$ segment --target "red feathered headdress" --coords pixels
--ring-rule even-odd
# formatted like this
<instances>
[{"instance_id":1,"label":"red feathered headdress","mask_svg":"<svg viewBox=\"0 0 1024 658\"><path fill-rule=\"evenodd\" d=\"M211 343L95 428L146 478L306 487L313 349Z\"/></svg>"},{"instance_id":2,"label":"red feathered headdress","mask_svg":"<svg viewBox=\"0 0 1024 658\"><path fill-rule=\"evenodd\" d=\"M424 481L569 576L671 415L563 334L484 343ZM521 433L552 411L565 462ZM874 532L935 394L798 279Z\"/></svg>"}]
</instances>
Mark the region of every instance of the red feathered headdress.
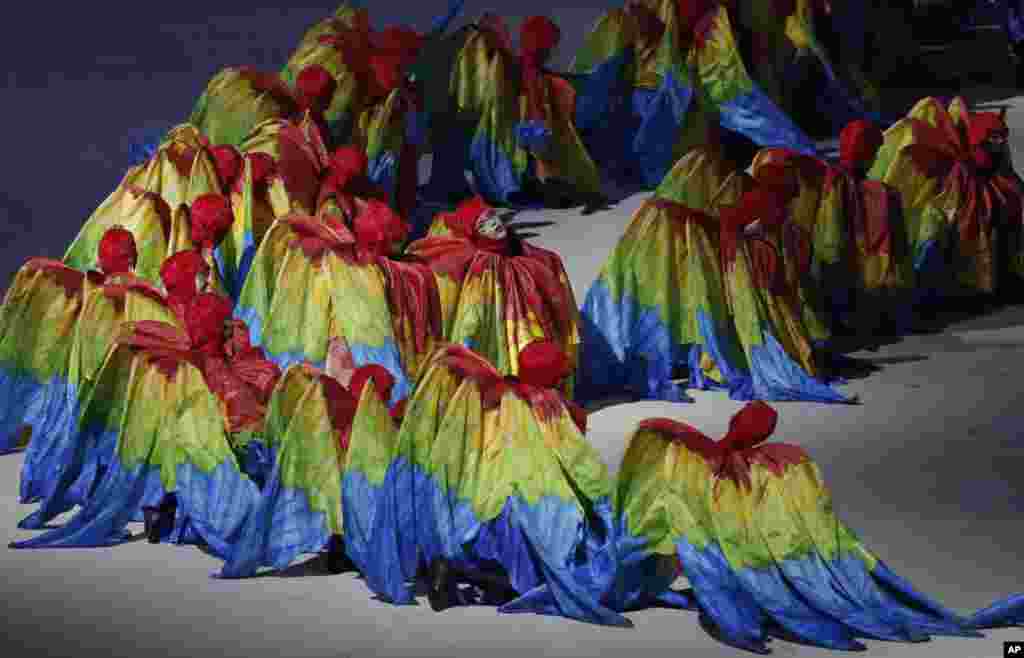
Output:
<instances>
[{"instance_id":1,"label":"red feathered headdress","mask_svg":"<svg viewBox=\"0 0 1024 658\"><path fill-rule=\"evenodd\" d=\"M322 66L313 64L302 69L296 78L296 95L300 105L305 109L325 109L332 97L336 88L336 82L332 75Z\"/></svg>"},{"instance_id":2,"label":"red feathered headdress","mask_svg":"<svg viewBox=\"0 0 1024 658\"><path fill-rule=\"evenodd\" d=\"M535 340L520 350L518 357L519 365L518 379L525 384L541 388L554 388L571 373L568 359L561 347L552 341L544 340Z\"/></svg>"},{"instance_id":3,"label":"red feathered headdress","mask_svg":"<svg viewBox=\"0 0 1024 658\"><path fill-rule=\"evenodd\" d=\"M561 37L560 28L551 20L544 16L534 15L525 19L520 28L520 49L524 57L529 58L539 63L558 45Z\"/></svg>"},{"instance_id":4,"label":"red feathered headdress","mask_svg":"<svg viewBox=\"0 0 1024 658\"><path fill-rule=\"evenodd\" d=\"M718 442L723 451L727 452L752 448L767 440L775 430L778 418L777 411L762 401L752 401L731 418L727 435Z\"/></svg>"},{"instance_id":5,"label":"red feathered headdress","mask_svg":"<svg viewBox=\"0 0 1024 658\"><path fill-rule=\"evenodd\" d=\"M864 120L857 120L846 125L840 133L840 162L844 168L853 171L867 169L871 164L884 141L884 137L880 128L870 121Z\"/></svg>"},{"instance_id":6,"label":"red feathered headdress","mask_svg":"<svg viewBox=\"0 0 1024 658\"><path fill-rule=\"evenodd\" d=\"M342 188L349 182L366 176L368 167L368 159L364 150L358 146L348 145L337 148L331 157L330 169L333 176L331 181Z\"/></svg>"},{"instance_id":7,"label":"red feathered headdress","mask_svg":"<svg viewBox=\"0 0 1024 658\"><path fill-rule=\"evenodd\" d=\"M232 304L226 297L211 293L202 293L194 298L189 304L185 313L185 319L186 329L190 339L192 348L210 354L221 354L227 337L227 324L232 315Z\"/></svg>"},{"instance_id":8,"label":"red feathered headdress","mask_svg":"<svg viewBox=\"0 0 1024 658\"><path fill-rule=\"evenodd\" d=\"M202 248L212 248L216 246L229 230L233 221L233 215L230 203L225 196L218 194L204 194L194 200L190 208L190 236L193 243Z\"/></svg>"},{"instance_id":9,"label":"red feathered headdress","mask_svg":"<svg viewBox=\"0 0 1024 658\"><path fill-rule=\"evenodd\" d=\"M364 259L387 255L394 243L404 241L408 232L408 227L402 219L387 203L374 199L370 199L359 214L354 218L353 227L358 246Z\"/></svg>"},{"instance_id":10,"label":"red feathered headdress","mask_svg":"<svg viewBox=\"0 0 1024 658\"><path fill-rule=\"evenodd\" d=\"M755 173L755 179L760 186L768 188L788 202L799 194L800 187L797 173L794 167L774 162L759 167Z\"/></svg>"},{"instance_id":11,"label":"red feathered headdress","mask_svg":"<svg viewBox=\"0 0 1024 658\"><path fill-rule=\"evenodd\" d=\"M187 301L191 299L198 293L197 286L197 277L202 273L209 273L210 268L197 250L188 250L179 252L166 259L161 266L159 275L170 299L175 300Z\"/></svg>"},{"instance_id":12,"label":"red feathered headdress","mask_svg":"<svg viewBox=\"0 0 1024 658\"><path fill-rule=\"evenodd\" d=\"M243 161L240 153L236 147L224 144L211 148L210 152L215 164L216 169L221 182L224 187L230 189L239 175L241 171Z\"/></svg>"},{"instance_id":13,"label":"red feathered headdress","mask_svg":"<svg viewBox=\"0 0 1024 658\"><path fill-rule=\"evenodd\" d=\"M493 208L480 195L461 202L454 211L447 214L445 221L447 226L458 238L473 239L476 235L476 224L481 215Z\"/></svg>"},{"instance_id":14,"label":"red feathered headdress","mask_svg":"<svg viewBox=\"0 0 1024 658\"><path fill-rule=\"evenodd\" d=\"M98 258L100 270L108 276L116 274L129 272L135 267L137 260L137 250L133 234L125 228L120 226L113 226L104 232L98 247Z\"/></svg>"}]
</instances>

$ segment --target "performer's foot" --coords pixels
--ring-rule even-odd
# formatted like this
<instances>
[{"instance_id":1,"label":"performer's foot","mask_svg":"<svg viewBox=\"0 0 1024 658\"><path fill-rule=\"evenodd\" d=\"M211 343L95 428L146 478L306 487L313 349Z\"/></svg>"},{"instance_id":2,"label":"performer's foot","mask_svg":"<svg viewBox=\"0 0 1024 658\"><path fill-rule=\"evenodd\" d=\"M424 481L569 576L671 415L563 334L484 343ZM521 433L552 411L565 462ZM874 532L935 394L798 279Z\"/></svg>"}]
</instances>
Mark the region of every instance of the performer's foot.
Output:
<instances>
[{"instance_id":1,"label":"performer's foot","mask_svg":"<svg viewBox=\"0 0 1024 658\"><path fill-rule=\"evenodd\" d=\"M335 534L331 536L327 548L326 561L328 573L335 575L356 570L354 564L347 555L344 548L344 542L340 535Z\"/></svg>"},{"instance_id":2,"label":"performer's foot","mask_svg":"<svg viewBox=\"0 0 1024 658\"><path fill-rule=\"evenodd\" d=\"M429 567L428 580L428 600L432 609L436 612L441 612L456 605L458 601L457 596L456 585L451 568L447 560L440 558L433 561Z\"/></svg>"}]
</instances>

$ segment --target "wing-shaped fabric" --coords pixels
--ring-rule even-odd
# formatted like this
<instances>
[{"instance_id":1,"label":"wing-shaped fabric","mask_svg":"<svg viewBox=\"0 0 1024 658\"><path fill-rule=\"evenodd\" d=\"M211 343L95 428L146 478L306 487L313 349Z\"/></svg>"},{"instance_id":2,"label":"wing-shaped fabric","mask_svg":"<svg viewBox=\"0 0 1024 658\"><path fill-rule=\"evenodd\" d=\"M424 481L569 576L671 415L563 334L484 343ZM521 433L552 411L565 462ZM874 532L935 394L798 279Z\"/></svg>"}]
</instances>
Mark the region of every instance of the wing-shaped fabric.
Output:
<instances>
[{"instance_id":1,"label":"wing-shaped fabric","mask_svg":"<svg viewBox=\"0 0 1024 658\"><path fill-rule=\"evenodd\" d=\"M403 216L409 216L415 198L409 199L409 192L416 189L417 148L407 136L407 120L417 111L403 89L393 89L383 100L368 107L360 114L355 140L364 145L368 161L368 177L374 183L382 187L390 197L391 204Z\"/></svg>"},{"instance_id":2,"label":"wing-shaped fabric","mask_svg":"<svg viewBox=\"0 0 1024 658\"><path fill-rule=\"evenodd\" d=\"M209 82L193 108L188 122L193 125L215 145L225 144L239 146L258 124L271 119L284 119L297 113L298 107L289 87L277 75L258 71L250 67L229 67L221 70Z\"/></svg>"},{"instance_id":3,"label":"wing-shaped fabric","mask_svg":"<svg viewBox=\"0 0 1024 658\"><path fill-rule=\"evenodd\" d=\"M318 41L321 37L342 34L350 30L356 30L369 31L369 13L359 0L349 0L340 4L332 15L319 21L306 30L299 42L299 48L312 41Z\"/></svg>"},{"instance_id":4,"label":"wing-shaped fabric","mask_svg":"<svg viewBox=\"0 0 1024 658\"><path fill-rule=\"evenodd\" d=\"M91 497L67 524L15 544L15 548L47 548L101 546L116 544L126 539L126 524L142 519L142 506L156 506L167 494L175 494L178 503L174 536L198 538L220 556L226 555L255 503L259 490L240 470L227 435L221 403L207 385L202 372L186 355L187 339L175 326L146 322L122 325L123 340L112 350L97 377L97 383L83 411L82 423L90 437L79 444L78 459L81 464L86 448L111 451L111 461ZM69 484L68 473L62 476L62 484Z\"/></svg>"},{"instance_id":5,"label":"wing-shaped fabric","mask_svg":"<svg viewBox=\"0 0 1024 658\"><path fill-rule=\"evenodd\" d=\"M83 504L92 490L97 477L109 464L109 456L90 451L81 464L74 463L75 443L82 439L80 419L84 403L90 399L98 375L119 334L122 323L132 321L157 321L175 325L180 324L160 292L149 284L131 275L122 274L111 278L102 285L91 287L84 297L81 312L73 326L67 358L67 408L72 421L36 436L26 452L21 471L20 498L22 503L41 502L42 509L54 509L54 504L47 501L59 495L74 504ZM23 528L38 529L49 520L48 515L33 513L19 524ZM64 472L70 468L78 469L74 484L66 491L58 491Z\"/></svg>"},{"instance_id":6,"label":"wing-shaped fabric","mask_svg":"<svg viewBox=\"0 0 1024 658\"><path fill-rule=\"evenodd\" d=\"M584 344L578 398L586 400L630 389L646 398L683 400L688 398L671 380L678 365L688 368L692 388L749 387L749 375L744 372L744 361L729 313L719 255L719 232L716 203L732 203L742 191L742 179L732 175L722 157L707 149L696 149L679 161L647 202L639 209L587 295L582 311Z\"/></svg>"},{"instance_id":7,"label":"wing-shaped fabric","mask_svg":"<svg viewBox=\"0 0 1024 658\"><path fill-rule=\"evenodd\" d=\"M94 286L85 274L53 260L34 259L27 262L16 274L0 307L0 403L0 451L11 452L28 442L50 434L70 430L75 424L74 392L69 381L70 356L74 335L88 291Z\"/></svg>"},{"instance_id":8,"label":"wing-shaped fabric","mask_svg":"<svg viewBox=\"0 0 1024 658\"><path fill-rule=\"evenodd\" d=\"M258 248L235 310L235 315L249 326L253 344L263 347L271 359L284 369L296 362L307 361L320 367L325 363L329 339L340 335L348 342L357 366L375 363L386 367L396 379L393 402L407 396L410 386L394 335L385 275L377 263L359 264L341 244L337 236L348 232L342 225L329 230L314 218L284 218L273 225Z\"/></svg>"},{"instance_id":9,"label":"wing-shaped fabric","mask_svg":"<svg viewBox=\"0 0 1024 658\"><path fill-rule=\"evenodd\" d=\"M80 270L96 269L99 242L106 231L116 225L121 225L133 234L138 256L135 271L140 277L149 281L158 281L159 269L165 258L170 255L168 248L171 235L172 210L161 197L140 187L124 182L107 197L87 220L64 254L63 262L70 267ZM126 181L133 175L131 171L126 176Z\"/></svg>"},{"instance_id":10,"label":"wing-shaped fabric","mask_svg":"<svg viewBox=\"0 0 1024 658\"><path fill-rule=\"evenodd\" d=\"M487 389L503 380L488 363L462 347L441 348L409 401L398 437L398 461L394 481L402 569L406 577L415 572L417 555L428 562L441 557L468 571L500 566L514 590L523 595L544 584L554 590L561 614L593 622L624 625L626 620L605 608L571 576L578 550L582 553L589 532L611 534L599 510L610 509L611 479L595 450L586 442L565 407L559 402L542 412L510 390L486 403ZM507 612L525 611L521 606L511 605Z\"/></svg>"}]
</instances>

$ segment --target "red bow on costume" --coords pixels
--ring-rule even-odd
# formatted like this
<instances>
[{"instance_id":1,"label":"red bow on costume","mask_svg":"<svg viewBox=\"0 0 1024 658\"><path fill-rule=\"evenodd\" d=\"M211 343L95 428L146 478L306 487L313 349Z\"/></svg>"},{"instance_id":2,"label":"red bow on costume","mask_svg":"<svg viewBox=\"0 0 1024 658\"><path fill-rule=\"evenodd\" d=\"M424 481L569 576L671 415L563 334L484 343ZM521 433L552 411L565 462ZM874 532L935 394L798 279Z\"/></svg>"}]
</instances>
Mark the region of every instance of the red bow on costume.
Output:
<instances>
[{"instance_id":1,"label":"red bow on costume","mask_svg":"<svg viewBox=\"0 0 1024 658\"><path fill-rule=\"evenodd\" d=\"M223 189L228 190L232 189L241 172L243 161L242 156L236 147L229 145L218 145L210 150Z\"/></svg>"},{"instance_id":2,"label":"red bow on costume","mask_svg":"<svg viewBox=\"0 0 1024 658\"><path fill-rule=\"evenodd\" d=\"M229 200L224 195L216 194L204 194L195 199L190 208L190 237L193 243L202 249L211 249L216 247L230 229L234 218Z\"/></svg>"},{"instance_id":3,"label":"red bow on costume","mask_svg":"<svg viewBox=\"0 0 1024 658\"><path fill-rule=\"evenodd\" d=\"M315 63L302 69L296 77L296 98L301 109L313 111L315 114L319 115L325 112L330 103L337 86L335 79L325 68Z\"/></svg>"},{"instance_id":4,"label":"red bow on costume","mask_svg":"<svg viewBox=\"0 0 1024 658\"><path fill-rule=\"evenodd\" d=\"M232 306L230 300L220 295L209 293L201 293L192 299L185 312L185 325L193 349L210 356L223 356L226 338L226 324L232 315Z\"/></svg>"},{"instance_id":5,"label":"red bow on costume","mask_svg":"<svg viewBox=\"0 0 1024 658\"><path fill-rule=\"evenodd\" d=\"M98 250L98 259L101 273L106 276L129 272L135 267L137 260L137 251L133 234L122 226L114 226L105 231L101 239Z\"/></svg>"},{"instance_id":6,"label":"red bow on costume","mask_svg":"<svg viewBox=\"0 0 1024 658\"><path fill-rule=\"evenodd\" d=\"M752 401L732 417L728 432L722 439L715 441L688 424L665 418L655 418L642 421L639 429L666 435L673 441L682 444L689 450L703 457L716 477L720 479L729 479L751 489L750 468L752 464L762 465L778 476L782 475L786 466L800 464L808 459L807 453L797 446L781 443L762 445L773 433L777 425L778 416L775 410L763 401Z\"/></svg>"},{"instance_id":7,"label":"red bow on costume","mask_svg":"<svg viewBox=\"0 0 1024 658\"><path fill-rule=\"evenodd\" d=\"M581 433L586 433L586 412L580 407L567 399L554 387L571 374L569 362L563 351L551 341L535 340L519 351L519 376L502 377L493 365L471 350L460 345L452 345L447 348L444 358L446 364L465 378L475 380L481 389L482 399L485 408L492 408L498 405L505 394L510 391L531 405L541 420L550 420L557 417L563 408L569 412Z\"/></svg>"},{"instance_id":8,"label":"red bow on costume","mask_svg":"<svg viewBox=\"0 0 1024 658\"><path fill-rule=\"evenodd\" d=\"M357 244L357 253L360 261L365 263L390 255L393 244L404 241L408 233L409 227L401 217L387 204L375 199L369 199L352 223Z\"/></svg>"},{"instance_id":9,"label":"red bow on costume","mask_svg":"<svg viewBox=\"0 0 1024 658\"><path fill-rule=\"evenodd\" d=\"M357 213L356 197L373 198L381 198L385 195L382 190L371 183L367 177L368 160L364 150L356 146L342 146L337 149L331 157L327 174L321 182L317 203L318 207L333 194L350 221Z\"/></svg>"}]
</instances>

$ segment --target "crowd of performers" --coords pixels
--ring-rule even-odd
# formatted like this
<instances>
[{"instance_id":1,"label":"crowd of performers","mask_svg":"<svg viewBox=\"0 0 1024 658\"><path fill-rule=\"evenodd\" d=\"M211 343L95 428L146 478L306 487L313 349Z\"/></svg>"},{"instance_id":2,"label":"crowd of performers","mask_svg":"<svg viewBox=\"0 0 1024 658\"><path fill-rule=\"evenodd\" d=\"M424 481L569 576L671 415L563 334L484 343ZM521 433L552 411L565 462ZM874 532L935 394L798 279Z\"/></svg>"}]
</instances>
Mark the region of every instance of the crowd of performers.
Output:
<instances>
[{"instance_id":1,"label":"crowd of performers","mask_svg":"<svg viewBox=\"0 0 1024 658\"><path fill-rule=\"evenodd\" d=\"M1021 186L1008 157L1004 117L927 97L884 132L866 116L843 121L839 161L824 160L782 106L787 82L771 56L802 33L810 39L793 51L832 70L806 30L808 3L794 2L788 19L745 35L757 57L748 65L731 22L750 8L742 2L633 2L600 18L568 74L544 67L560 31L544 16L524 20L516 48L501 18L490 14L454 33L446 29L460 2L425 35L405 26L371 29L366 11L348 4L307 32L280 76L243 68L225 69L210 82L188 122L172 129L87 220L62 260L32 259L17 273L0 310L0 448L24 451L19 500L37 507L18 527L42 531L13 548L96 547L125 541L130 523L143 522L149 541L198 546L223 561L220 577L240 578L284 568L305 554L326 552L330 571L357 570L371 591L393 604L413 603L416 583L425 581L434 609L474 603L625 627L625 612L655 605L695 610L708 633L735 647L764 653L773 636L836 649L859 649L863 638L913 641L1023 622L1024 595L1014 596L965 618L912 589L837 518L815 462L797 445L771 442L777 414L765 401L852 402L838 388L833 336L913 322L896 311L924 304L929 294L992 294L1021 276ZM513 218L523 204L597 204L603 185L619 176L653 187L579 308L559 255L529 242L531 225ZM678 419L648 418L634 430L615 478L586 439L588 401L627 392L646 398L686 401L686 389L719 389L748 402L717 441ZM834 118L859 109L839 76L822 74L818 96ZM411 219L420 194L458 201L420 228ZM420 190L416 164L425 152L435 156L430 181ZM671 589L681 575L690 589Z\"/></svg>"}]
</instances>

